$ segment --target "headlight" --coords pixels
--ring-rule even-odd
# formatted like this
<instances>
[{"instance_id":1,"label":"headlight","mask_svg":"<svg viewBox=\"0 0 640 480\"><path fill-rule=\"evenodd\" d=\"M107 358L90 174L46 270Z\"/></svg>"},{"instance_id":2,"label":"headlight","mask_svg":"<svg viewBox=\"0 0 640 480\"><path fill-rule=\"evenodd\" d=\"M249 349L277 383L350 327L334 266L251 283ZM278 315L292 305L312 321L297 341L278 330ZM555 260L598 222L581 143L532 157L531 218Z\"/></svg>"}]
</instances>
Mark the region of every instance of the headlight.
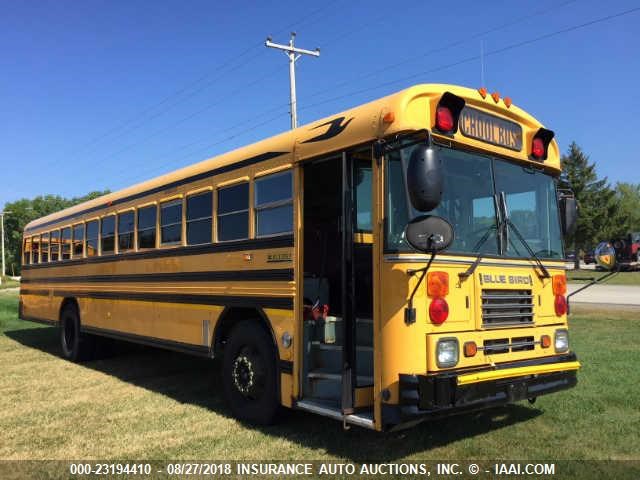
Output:
<instances>
[{"instance_id":1,"label":"headlight","mask_svg":"<svg viewBox=\"0 0 640 480\"><path fill-rule=\"evenodd\" d=\"M436 361L438 368L449 368L454 366L458 363L459 353L459 346L457 338L445 338L439 340L437 344Z\"/></svg>"},{"instance_id":2,"label":"headlight","mask_svg":"<svg viewBox=\"0 0 640 480\"><path fill-rule=\"evenodd\" d=\"M558 352L564 352L568 351L569 347L569 339L567 330L561 329L563 330L556 330L555 335L555 350Z\"/></svg>"}]
</instances>

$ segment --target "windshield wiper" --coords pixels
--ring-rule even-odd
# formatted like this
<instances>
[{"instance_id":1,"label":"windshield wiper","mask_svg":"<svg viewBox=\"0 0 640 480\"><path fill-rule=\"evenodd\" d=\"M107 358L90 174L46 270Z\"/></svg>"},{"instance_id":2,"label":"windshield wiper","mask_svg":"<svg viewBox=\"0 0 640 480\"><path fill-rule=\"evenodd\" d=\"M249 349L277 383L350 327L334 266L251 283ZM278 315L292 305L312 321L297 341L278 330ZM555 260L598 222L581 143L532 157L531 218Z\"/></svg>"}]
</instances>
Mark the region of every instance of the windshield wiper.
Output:
<instances>
[{"instance_id":1,"label":"windshield wiper","mask_svg":"<svg viewBox=\"0 0 640 480\"><path fill-rule=\"evenodd\" d=\"M494 194L494 199L496 210L498 213L497 225L491 225L484 234L478 241L472 250L472 253L478 252L484 245L488 239L491 232L495 230L499 233L498 239L501 243L503 235L503 231L506 227L503 217L499 208L497 197ZM472 275L484 256L485 253L479 252L477 257L467 270L458 274L460 281L463 281Z\"/></svg>"},{"instance_id":2,"label":"windshield wiper","mask_svg":"<svg viewBox=\"0 0 640 480\"><path fill-rule=\"evenodd\" d=\"M529 260L534 260L542 273L537 275L541 278L550 278L550 274L542 262L529 245L513 222L507 217L506 222L507 226L513 230L513 231L524 246L529 254L530 255Z\"/></svg>"}]
</instances>

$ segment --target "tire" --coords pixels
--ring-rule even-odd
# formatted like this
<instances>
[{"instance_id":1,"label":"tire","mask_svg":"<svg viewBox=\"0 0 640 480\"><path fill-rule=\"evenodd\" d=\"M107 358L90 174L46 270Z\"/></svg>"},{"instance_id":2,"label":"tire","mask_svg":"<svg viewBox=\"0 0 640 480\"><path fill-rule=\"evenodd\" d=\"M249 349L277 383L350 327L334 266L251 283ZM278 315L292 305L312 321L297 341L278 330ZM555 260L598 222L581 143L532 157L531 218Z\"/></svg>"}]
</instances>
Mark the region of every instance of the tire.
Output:
<instances>
[{"instance_id":1,"label":"tire","mask_svg":"<svg viewBox=\"0 0 640 480\"><path fill-rule=\"evenodd\" d=\"M95 340L93 336L86 334L80 333L80 320L77 308L73 305L67 305L62 312L60 320L60 334L62 353L63 357L74 362L78 362L90 360L93 356L95 344Z\"/></svg>"},{"instance_id":2,"label":"tire","mask_svg":"<svg viewBox=\"0 0 640 480\"><path fill-rule=\"evenodd\" d=\"M277 375L277 357L275 347L270 336L257 321L243 321L235 326L224 349L223 368L223 387L226 400L235 417L253 424L268 425L274 422L279 409L279 397Z\"/></svg>"}]
</instances>

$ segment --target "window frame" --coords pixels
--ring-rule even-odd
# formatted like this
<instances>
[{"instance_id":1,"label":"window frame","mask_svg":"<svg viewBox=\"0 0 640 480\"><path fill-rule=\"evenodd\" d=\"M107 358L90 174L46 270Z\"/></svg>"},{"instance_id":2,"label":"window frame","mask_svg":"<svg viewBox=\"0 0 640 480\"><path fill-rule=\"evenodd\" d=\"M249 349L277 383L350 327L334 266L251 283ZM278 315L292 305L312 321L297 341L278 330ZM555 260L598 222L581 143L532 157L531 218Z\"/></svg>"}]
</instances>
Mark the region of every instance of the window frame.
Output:
<instances>
[{"instance_id":1,"label":"window frame","mask_svg":"<svg viewBox=\"0 0 640 480\"><path fill-rule=\"evenodd\" d=\"M50 249L49 247L50 255L50 262L57 262L61 261L61 229L58 228L50 231ZM53 255L53 247L55 243L56 249L56 257L55 261L52 257ZM57 232L56 240L54 243L53 239L53 234Z\"/></svg>"},{"instance_id":2,"label":"window frame","mask_svg":"<svg viewBox=\"0 0 640 480\"><path fill-rule=\"evenodd\" d=\"M114 213L110 213L105 215L100 218L99 239L100 239L99 246L99 256L108 255L116 255L117 249L117 241L116 243L117 235L117 215ZM103 224L104 220L109 217L112 217L114 220L114 225L113 234L108 236L103 236ZM112 236L114 240L113 249L106 253L103 251L104 238L111 238Z\"/></svg>"},{"instance_id":3,"label":"window frame","mask_svg":"<svg viewBox=\"0 0 640 480\"><path fill-rule=\"evenodd\" d=\"M214 236L213 236L214 210L214 197L215 197L213 189L209 188L209 189L202 190L191 193L185 196L184 207L184 213L185 245L189 246L194 245L204 245L213 243ZM189 200L195 197L201 196L210 194L211 198L209 203L210 211L210 215L208 216L189 219ZM209 236L209 240L205 242L195 243L189 243L188 233L189 231L189 224L193 222L198 222L203 220L210 220Z\"/></svg>"},{"instance_id":4,"label":"window frame","mask_svg":"<svg viewBox=\"0 0 640 480\"><path fill-rule=\"evenodd\" d=\"M159 202L157 220L159 227L158 229L159 233L159 243L160 247L174 247L183 245L184 236L184 216L185 212L184 203L184 199L181 195L180 197L167 199L163 201ZM165 225L162 224L162 207L173 206L174 205L180 205L181 212L180 216L180 220L181 221ZM168 227L180 224L180 239L175 241L163 242L162 233L164 227Z\"/></svg>"},{"instance_id":5,"label":"window frame","mask_svg":"<svg viewBox=\"0 0 640 480\"><path fill-rule=\"evenodd\" d=\"M216 226L215 239L216 243L222 243L247 240L251 237L251 182L248 180L242 179L244 180L233 183L220 186L216 189L215 199L216 207L215 218ZM247 212L247 233L246 237L241 237L225 240L220 240L220 218L223 217L241 213ZM241 185L247 185L247 209L236 210L219 214L220 203L220 192L232 188L240 186Z\"/></svg>"},{"instance_id":6,"label":"window frame","mask_svg":"<svg viewBox=\"0 0 640 480\"><path fill-rule=\"evenodd\" d=\"M293 197L294 197L294 179L292 169L277 171L279 172L270 173L254 178L254 193L253 197L254 223L255 238L268 238L293 234L294 224ZM287 231L261 235L258 229L258 213L266 210L279 208L290 204L292 208L291 225L291 230ZM290 177L291 187L291 196L287 199L278 200L258 205L257 195L256 191L258 182L284 175L288 175Z\"/></svg>"},{"instance_id":7,"label":"window frame","mask_svg":"<svg viewBox=\"0 0 640 480\"><path fill-rule=\"evenodd\" d=\"M22 265L32 265L32 235L24 238L23 244L22 259Z\"/></svg>"},{"instance_id":8,"label":"window frame","mask_svg":"<svg viewBox=\"0 0 640 480\"><path fill-rule=\"evenodd\" d=\"M136 232L136 251L146 251L157 248L159 244L159 237L158 233L159 229L159 204L155 202L154 203L142 205L136 208L135 222ZM140 227L140 214L142 211L153 208L155 212L154 222L153 226L142 229ZM145 232L153 229L154 233L154 237L153 246L149 247L140 247L141 232Z\"/></svg>"},{"instance_id":9,"label":"window frame","mask_svg":"<svg viewBox=\"0 0 640 480\"><path fill-rule=\"evenodd\" d=\"M84 254L85 258L91 258L95 257L100 256L100 251L101 229L101 218L94 218L85 222L85 229L84 250ZM97 235L95 238L96 242L96 246L94 255L89 255L89 238L88 234L89 230L89 224L93 223L97 223Z\"/></svg>"},{"instance_id":10,"label":"window frame","mask_svg":"<svg viewBox=\"0 0 640 480\"><path fill-rule=\"evenodd\" d=\"M120 254L132 252L136 250L136 227L137 217L135 208L131 208L116 213L116 253ZM121 232L120 229L120 217L127 214L132 214L133 218L133 225L131 231ZM120 237L124 234L132 234L131 248L121 249L120 244Z\"/></svg>"},{"instance_id":11,"label":"window frame","mask_svg":"<svg viewBox=\"0 0 640 480\"><path fill-rule=\"evenodd\" d=\"M50 259L49 252L49 240L50 236L49 232L45 232L40 234L40 263L49 263ZM47 246L46 251L47 259L46 261L42 261L42 256L45 249L42 248L43 242L44 237L46 237L46 242Z\"/></svg>"},{"instance_id":12,"label":"window frame","mask_svg":"<svg viewBox=\"0 0 640 480\"><path fill-rule=\"evenodd\" d=\"M68 261L72 259L72 233L73 229L71 225L66 226L60 229L60 261ZM69 243L68 245L69 249L68 254L68 258L64 259L64 249L65 245L64 240L64 232L68 230L69 232Z\"/></svg>"},{"instance_id":13,"label":"window frame","mask_svg":"<svg viewBox=\"0 0 640 480\"><path fill-rule=\"evenodd\" d=\"M71 259L80 258L84 258L85 249L85 245L86 231L84 222L82 223L72 225L71 251ZM82 227L82 253L77 256L75 252L76 244L76 240L75 233L77 227Z\"/></svg>"}]
</instances>

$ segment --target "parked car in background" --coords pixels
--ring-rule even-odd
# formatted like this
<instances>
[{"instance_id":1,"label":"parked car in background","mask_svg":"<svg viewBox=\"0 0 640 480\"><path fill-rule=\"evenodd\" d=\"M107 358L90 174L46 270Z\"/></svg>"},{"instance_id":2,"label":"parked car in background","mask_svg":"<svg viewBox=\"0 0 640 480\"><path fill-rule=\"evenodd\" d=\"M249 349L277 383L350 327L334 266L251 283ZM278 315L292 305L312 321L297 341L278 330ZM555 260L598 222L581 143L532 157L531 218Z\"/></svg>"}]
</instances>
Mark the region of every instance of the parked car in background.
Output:
<instances>
[{"instance_id":1,"label":"parked car in background","mask_svg":"<svg viewBox=\"0 0 640 480\"><path fill-rule=\"evenodd\" d=\"M583 262L586 264L594 264L595 262L594 252L595 251L591 250L586 252L585 253L583 256Z\"/></svg>"},{"instance_id":2,"label":"parked car in background","mask_svg":"<svg viewBox=\"0 0 640 480\"><path fill-rule=\"evenodd\" d=\"M565 260L568 261L575 261L576 255L574 251L566 251Z\"/></svg>"}]
</instances>

